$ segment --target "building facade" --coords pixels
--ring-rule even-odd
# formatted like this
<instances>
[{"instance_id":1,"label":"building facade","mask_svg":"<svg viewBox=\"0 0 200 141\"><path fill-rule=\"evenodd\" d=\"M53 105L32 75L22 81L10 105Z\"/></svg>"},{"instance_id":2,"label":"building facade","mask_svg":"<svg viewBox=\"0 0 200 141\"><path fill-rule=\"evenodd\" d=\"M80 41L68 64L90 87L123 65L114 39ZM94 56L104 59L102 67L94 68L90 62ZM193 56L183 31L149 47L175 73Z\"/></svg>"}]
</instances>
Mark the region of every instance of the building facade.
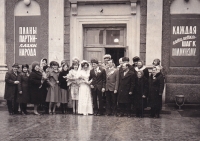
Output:
<instances>
[{"instance_id":1,"label":"building facade","mask_svg":"<svg viewBox=\"0 0 200 141\"><path fill-rule=\"evenodd\" d=\"M151 66L154 59L159 58L166 71L166 83L165 92L163 96L163 101L167 103L174 103L175 95L182 94L184 95L187 103L200 103L200 57L199 51L200 45L200 33L198 29L200 29L200 0L1 0L0 5L0 16L2 20L0 22L0 43L1 47L0 54L0 88L0 97L3 97L4 89L4 80L5 74L11 67L14 62L21 64L26 63L31 64L32 60L39 61L43 58L48 58L49 61L54 60L61 62L64 58L70 63L73 57L77 57L81 60L89 60L94 57L103 62L103 54L111 54L115 62L118 63L118 59L124 55L132 59L134 56L138 56L144 61L147 66Z\"/></svg>"}]
</instances>

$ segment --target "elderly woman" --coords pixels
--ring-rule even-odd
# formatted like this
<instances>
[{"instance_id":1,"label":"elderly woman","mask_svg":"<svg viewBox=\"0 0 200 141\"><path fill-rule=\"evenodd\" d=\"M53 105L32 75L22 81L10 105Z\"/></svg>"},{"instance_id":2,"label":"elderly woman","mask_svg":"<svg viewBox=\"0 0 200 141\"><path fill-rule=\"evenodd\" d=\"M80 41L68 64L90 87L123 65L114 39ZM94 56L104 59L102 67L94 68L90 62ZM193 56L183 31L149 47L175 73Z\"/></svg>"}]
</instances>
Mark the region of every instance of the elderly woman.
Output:
<instances>
[{"instance_id":1,"label":"elderly woman","mask_svg":"<svg viewBox=\"0 0 200 141\"><path fill-rule=\"evenodd\" d=\"M42 78L42 74L40 70L40 67L39 62L33 62L32 65L32 72L30 74L29 78L29 82L30 86L29 87L31 99L31 103L34 104L34 114L36 115L40 115L37 110L38 106L38 104L40 104L44 103L44 102L43 94L48 92L47 91L45 83L46 80Z\"/></svg>"},{"instance_id":2,"label":"elderly woman","mask_svg":"<svg viewBox=\"0 0 200 141\"><path fill-rule=\"evenodd\" d=\"M149 78L149 74L148 67L147 69L144 65L144 62L142 60L138 60L137 65L135 68L135 70L136 72L141 71L143 71L144 76L147 80Z\"/></svg>"},{"instance_id":3,"label":"elderly woman","mask_svg":"<svg viewBox=\"0 0 200 141\"><path fill-rule=\"evenodd\" d=\"M143 71L139 71L138 70L137 75L135 82L135 86L134 90L135 90L134 94L134 98L136 110L136 117L141 117L141 118L143 117L144 103L145 105L144 101L147 95L148 91L148 81L144 76L144 75Z\"/></svg>"},{"instance_id":4,"label":"elderly woman","mask_svg":"<svg viewBox=\"0 0 200 141\"><path fill-rule=\"evenodd\" d=\"M29 69L29 65L28 64L24 64L23 66L22 64L22 71L18 78L18 79L20 83L18 85L18 90L19 92L17 98L17 102L20 103L20 108L23 115L26 115L27 113L27 103L31 102L30 101L29 89L29 85L28 81L30 73L28 69Z\"/></svg>"},{"instance_id":5,"label":"elderly woman","mask_svg":"<svg viewBox=\"0 0 200 141\"><path fill-rule=\"evenodd\" d=\"M162 95L164 87L164 78L161 72L160 71L160 67L158 66L154 66L152 70L152 74L149 79L149 104L151 108L151 113L150 117L155 118L153 117L159 118L160 114L160 112L161 108L160 108L162 105Z\"/></svg>"},{"instance_id":6,"label":"elderly woman","mask_svg":"<svg viewBox=\"0 0 200 141\"><path fill-rule=\"evenodd\" d=\"M164 78L165 78L166 73L164 68L162 67L160 63L161 63L160 59L154 59L152 64L154 65L152 66L159 66L160 68L160 70Z\"/></svg>"}]
</instances>

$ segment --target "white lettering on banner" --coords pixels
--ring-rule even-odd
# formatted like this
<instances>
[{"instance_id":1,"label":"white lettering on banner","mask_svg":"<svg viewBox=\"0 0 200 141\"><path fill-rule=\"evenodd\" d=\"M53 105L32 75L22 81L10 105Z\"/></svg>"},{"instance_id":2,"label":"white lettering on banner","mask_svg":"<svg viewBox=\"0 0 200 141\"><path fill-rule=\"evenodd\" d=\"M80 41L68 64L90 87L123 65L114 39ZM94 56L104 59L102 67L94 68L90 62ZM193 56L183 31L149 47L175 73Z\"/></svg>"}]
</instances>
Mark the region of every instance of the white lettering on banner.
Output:
<instances>
[{"instance_id":1,"label":"white lettering on banner","mask_svg":"<svg viewBox=\"0 0 200 141\"><path fill-rule=\"evenodd\" d=\"M32 49L19 49L19 56L36 56L36 49L34 49L30 48Z\"/></svg>"},{"instance_id":2,"label":"white lettering on banner","mask_svg":"<svg viewBox=\"0 0 200 141\"><path fill-rule=\"evenodd\" d=\"M36 38L37 39L35 35L19 35L19 42L36 42Z\"/></svg>"},{"instance_id":3,"label":"white lettering on banner","mask_svg":"<svg viewBox=\"0 0 200 141\"><path fill-rule=\"evenodd\" d=\"M196 48L173 48L172 51L172 56L196 56Z\"/></svg>"},{"instance_id":4,"label":"white lettering on banner","mask_svg":"<svg viewBox=\"0 0 200 141\"><path fill-rule=\"evenodd\" d=\"M196 39L196 36L192 35L187 35L187 36L180 38L177 39L173 41L173 45L174 45L178 43L183 41L188 40Z\"/></svg>"},{"instance_id":5,"label":"white lettering on banner","mask_svg":"<svg viewBox=\"0 0 200 141\"><path fill-rule=\"evenodd\" d=\"M19 56L36 56L36 51L37 43L36 44L37 37L36 39L37 35L37 27L19 27L19 43L22 43L19 46ZM32 44L29 44L30 43Z\"/></svg>"},{"instance_id":6,"label":"white lettering on banner","mask_svg":"<svg viewBox=\"0 0 200 141\"><path fill-rule=\"evenodd\" d=\"M196 26L173 26L173 34L196 34L197 30L196 31Z\"/></svg>"},{"instance_id":7,"label":"white lettering on banner","mask_svg":"<svg viewBox=\"0 0 200 141\"><path fill-rule=\"evenodd\" d=\"M31 47L29 48L33 47L37 47L37 44L20 44L19 48L20 47Z\"/></svg>"},{"instance_id":8,"label":"white lettering on banner","mask_svg":"<svg viewBox=\"0 0 200 141\"><path fill-rule=\"evenodd\" d=\"M19 27L19 34L37 34L37 27Z\"/></svg>"}]
</instances>

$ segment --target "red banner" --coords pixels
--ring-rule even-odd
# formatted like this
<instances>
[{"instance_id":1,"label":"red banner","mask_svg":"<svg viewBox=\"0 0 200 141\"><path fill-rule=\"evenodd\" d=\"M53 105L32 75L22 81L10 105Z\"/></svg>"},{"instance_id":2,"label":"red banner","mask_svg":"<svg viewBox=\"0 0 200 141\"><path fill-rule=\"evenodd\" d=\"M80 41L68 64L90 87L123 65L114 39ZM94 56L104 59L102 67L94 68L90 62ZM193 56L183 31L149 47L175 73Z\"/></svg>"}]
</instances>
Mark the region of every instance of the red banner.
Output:
<instances>
[{"instance_id":1,"label":"red banner","mask_svg":"<svg viewBox=\"0 0 200 141\"><path fill-rule=\"evenodd\" d=\"M34 61L38 61L41 59L41 55L40 34L40 16L15 16L15 62L16 62L20 64L30 64Z\"/></svg>"},{"instance_id":2,"label":"red banner","mask_svg":"<svg viewBox=\"0 0 200 141\"><path fill-rule=\"evenodd\" d=\"M188 15L183 16L178 15L176 16L172 16L171 21L171 39L170 58L170 66L173 67L200 67L200 52L199 54L200 48L200 17L196 16Z\"/></svg>"}]
</instances>

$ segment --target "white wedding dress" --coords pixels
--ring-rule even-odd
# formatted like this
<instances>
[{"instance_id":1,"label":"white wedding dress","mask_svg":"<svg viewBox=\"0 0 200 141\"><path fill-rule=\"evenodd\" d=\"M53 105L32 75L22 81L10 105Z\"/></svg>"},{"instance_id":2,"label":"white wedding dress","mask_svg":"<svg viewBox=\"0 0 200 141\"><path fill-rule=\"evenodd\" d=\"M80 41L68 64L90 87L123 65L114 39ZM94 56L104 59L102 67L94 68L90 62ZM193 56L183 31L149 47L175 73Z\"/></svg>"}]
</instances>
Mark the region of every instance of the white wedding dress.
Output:
<instances>
[{"instance_id":1,"label":"white wedding dress","mask_svg":"<svg viewBox=\"0 0 200 141\"><path fill-rule=\"evenodd\" d=\"M91 90L89 84L87 84L89 79L90 71L80 70L78 74L78 78L79 77L83 78L83 81L80 80L79 85L80 83L79 90L79 96L78 111L79 114L87 115L89 114L93 114L92 98L91 94Z\"/></svg>"}]
</instances>

